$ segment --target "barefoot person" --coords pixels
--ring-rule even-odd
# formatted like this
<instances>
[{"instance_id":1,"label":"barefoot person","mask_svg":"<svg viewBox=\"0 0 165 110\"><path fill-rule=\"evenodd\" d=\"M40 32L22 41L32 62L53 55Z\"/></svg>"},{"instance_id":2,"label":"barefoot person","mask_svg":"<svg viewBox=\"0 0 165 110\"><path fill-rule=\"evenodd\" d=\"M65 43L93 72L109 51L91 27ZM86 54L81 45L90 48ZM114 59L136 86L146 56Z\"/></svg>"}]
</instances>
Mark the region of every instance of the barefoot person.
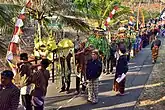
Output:
<instances>
[{"instance_id":1,"label":"barefoot person","mask_svg":"<svg viewBox=\"0 0 165 110\"><path fill-rule=\"evenodd\" d=\"M88 81L88 101L95 104L96 103L98 102L98 87L99 85L98 82L99 84L98 80L100 79L98 79L101 74L102 70L102 64L100 60L98 59L99 55L98 56L98 51L94 50L92 53L92 59L87 62L86 72L86 76Z\"/></svg>"},{"instance_id":2,"label":"barefoot person","mask_svg":"<svg viewBox=\"0 0 165 110\"><path fill-rule=\"evenodd\" d=\"M152 57L152 63L156 63L156 61L158 56L159 50L160 45L161 47L161 41L156 37L158 36L156 36L154 41L153 41L151 45Z\"/></svg>"},{"instance_id":3,"label":"barefoot person","mask_svg":"<svg viewBox=\"0 0 165 110\"><path fill-rule=\"evenodd\" d=\"M128 70L128 65L127 60L126 51L127 50L123 49L119 51L120 56L117 62L116 71L114 82L113 89L114 91L119 92L119 95L124 95L125 90L125 86L126 78L125 78L119 82L116 81L118 77L119 78L123 75L121 74L126 74Z\"/></svg>"}]
</instances>

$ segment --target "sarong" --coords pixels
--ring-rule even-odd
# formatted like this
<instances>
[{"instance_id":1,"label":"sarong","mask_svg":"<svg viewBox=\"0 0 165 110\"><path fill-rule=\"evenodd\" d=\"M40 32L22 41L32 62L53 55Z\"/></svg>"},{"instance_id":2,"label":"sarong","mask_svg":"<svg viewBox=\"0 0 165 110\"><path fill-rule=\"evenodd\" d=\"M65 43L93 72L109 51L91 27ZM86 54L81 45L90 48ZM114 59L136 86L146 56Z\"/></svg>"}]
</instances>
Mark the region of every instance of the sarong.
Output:
<instances>
[{"instance_id":1,"label":"sarong","mask_svg":"<svg viewBox=\"0 0 165 110\"><path fill-rule=\"evenodd\" d=\"M113 89L116 93L117 92L119 91L122 95L125 91L125 86L126 78L125 78L119 83L115 80L119 77L116 75L115 76L113 87Z\"/></svg>"},{"instance_id":2,"label":"sarong","mask_svg":"<svg viewBox=\"0 0 165 110\"><path fill-rule=\"evenodd\" d=\"M152 60L156 61L158 56L159 50L158 46L154 46L152 49Z\"/></svg>"},{"instance_id":3,"label":"sarong","mask_svg":"<svg viewBox=\"0 0 165 110\"><path fill-rule=\"evenodd\" d=\"M94 80L89 80L88 85L88 100L94 102L98 102L98 92L99 82L98 78Z\"/></svg>"}]
</instances>

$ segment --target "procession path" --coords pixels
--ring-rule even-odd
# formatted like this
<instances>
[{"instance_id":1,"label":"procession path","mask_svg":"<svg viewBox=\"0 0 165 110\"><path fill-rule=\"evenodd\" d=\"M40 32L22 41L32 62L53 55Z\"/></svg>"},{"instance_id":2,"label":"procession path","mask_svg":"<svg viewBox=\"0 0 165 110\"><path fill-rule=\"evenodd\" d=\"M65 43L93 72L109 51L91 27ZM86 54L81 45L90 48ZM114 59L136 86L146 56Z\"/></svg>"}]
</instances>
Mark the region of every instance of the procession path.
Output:
<instances>
[{"instance_id":1,"label":"procession path","mask_svg":"<svg viewBox=\"0 0 165 110\"><path fill-rule=\"evenodd\" d=\"M61 83L58 81L55 83L51 83L48 88L48 93L46 98L45 107L46 110L95 110L133 110L140 95L152 71L154 65L152 63L150 46L148 46L140 51L138 55L133 59L130 61L129 66L129 71L127 74L126 89L127 95L123 96L116 96L115 92L112 91L113 82L114 76L113 74L108 75L102 74L100 78L99 89L99 100L98 104L93 105L89 103L86 101L87 95L77 95L77 96L72 93L68 94L62 93L58 93L59 89L59 87L57 87L57 83ZM71 87L71 91L74 92L75 86L75 77L73 74L72 78Z\"/></svg>"}]
</instances>

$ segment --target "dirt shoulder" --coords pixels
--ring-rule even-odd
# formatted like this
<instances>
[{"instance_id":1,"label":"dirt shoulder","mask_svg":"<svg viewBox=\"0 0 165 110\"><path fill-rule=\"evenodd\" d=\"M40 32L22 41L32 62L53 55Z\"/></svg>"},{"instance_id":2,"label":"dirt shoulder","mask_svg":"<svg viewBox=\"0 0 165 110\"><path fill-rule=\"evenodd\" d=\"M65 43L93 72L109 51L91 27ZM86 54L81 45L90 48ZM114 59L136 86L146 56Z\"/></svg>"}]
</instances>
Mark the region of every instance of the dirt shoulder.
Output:
<instances>
[{"instance_id":1,"label":"dirt shoulder","mask_svg":"<svg viewBox=\"0 0 165 110\"><path fill-rule=\"evenodd\" d=\"M146 84L144 90L141 95L139 99L135 108L135 110L165 110L165 49L164 51L165 45L165 39L162 43L162 47L160 48L159 55L157 62L154 66L153 70L149 78L149 79Z\"/></svg>"}]
</instances>

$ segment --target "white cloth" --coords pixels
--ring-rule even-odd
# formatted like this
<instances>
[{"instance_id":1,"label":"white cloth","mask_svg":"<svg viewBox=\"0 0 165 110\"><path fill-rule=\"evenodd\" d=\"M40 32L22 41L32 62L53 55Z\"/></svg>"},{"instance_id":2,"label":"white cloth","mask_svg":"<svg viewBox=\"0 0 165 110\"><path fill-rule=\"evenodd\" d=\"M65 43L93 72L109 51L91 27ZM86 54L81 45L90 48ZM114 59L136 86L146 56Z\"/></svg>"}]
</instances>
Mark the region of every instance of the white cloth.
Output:
<instances>
[{"instance_id":1,"label":"white cloth","mask_svg":"<svg viewBox=\"0 0 165 110\"><path fill-rule=\"evenodd\" d=\"M81 43L77 40L76 39L74 46L75 44L75 49L78 49L79 47L79 43Z\"/></svg>"},{"instance_id":2,"label":"white cloth","mask_svg":"<svg viewBox=\"0 0 165 110\"><path fill-rule=\"evenodd\" d=\"M32 100L31 101L34 107L35 106L41 106L45 103L42 101L37 97L32 96ZM44 100L44 97L41 98Z\"/></svg>"},{"instance_id":3,"label":"white cloth","mask_svg":"<svg viewBox=\"0 0 165 110\"><path fill-rule=\"evenodd\" d=\"M26 110L26 108L22 105L21 104L19 105L17 110Z\"/></svg>"},{"instance_id":4,"label":"white cloth","mask_svg":"<svg viewBox=\"0 0 165 110\"><path fill-rule=\"evenodd\" d=\"M115 52L115 56L116 60L118 60L120 56L118 52Z\"/></svg>"},{"instance_id":5,"label":"white cloth","mask_svg":"<svg viewBox=\"0 0 165 110\"><path fill-rule=\"evenodd\" d=\"M18 35L13 35L13 37L11 41L12 42L17 43L17 45L20 41L20 39Z\"/></svg>"},{"instance_id":6,"label":"white cloth","mask_svg":"<svg viewBox=\"0 0 165 110\"><path fill-rule=\"evenodd\" d=\"M116 80L119 84L126 76L127 75L123 73L120 78L119 76Z\"/></svg>"},{"instance_id":7,"label":"white cloth","mask_svg":"<svg viewBox=\"0 0 165 110\"><path fill-rule=\"evenodd\" d=\"M34 84L30 84L30 85L22 87L21 90L21 95L23 95L30 94L34 86L32 85Z\"/></svg>"},{"instance_id":8,"label":"white cloth","mask_svg":"<svg viewBox=\"0 0 165 110\"><path fill-rule=\"evenodd\" d=\"M18 27L22 27L24 25L22 19L17 19L15 26Z\"/></svg>"},{"instance_id":9,"label":"white cloth","mask_svg":"<svg viewBox=\"0 0 165 110\"><path fill-rule=\"evenodd\" d=\"M14 57L12 52L10 51L8 51L6 57L7 60L13 60Z\"/></svg>"}]
</instances>

